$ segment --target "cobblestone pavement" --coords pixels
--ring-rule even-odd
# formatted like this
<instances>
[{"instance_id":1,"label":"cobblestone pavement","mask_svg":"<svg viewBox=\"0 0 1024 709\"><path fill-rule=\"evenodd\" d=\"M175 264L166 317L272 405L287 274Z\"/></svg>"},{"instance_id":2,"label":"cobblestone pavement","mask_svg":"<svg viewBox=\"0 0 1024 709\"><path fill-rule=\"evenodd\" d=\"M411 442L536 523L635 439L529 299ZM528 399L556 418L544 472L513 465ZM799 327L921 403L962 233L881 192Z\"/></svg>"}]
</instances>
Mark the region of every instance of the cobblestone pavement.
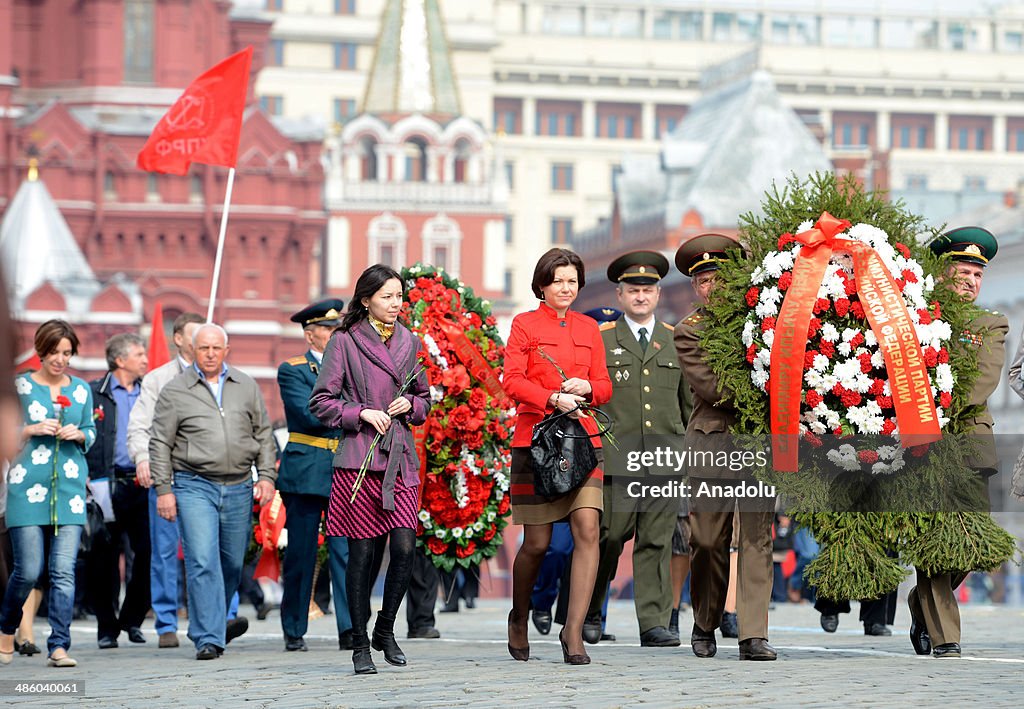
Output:
<instances>
[{"instance_id":1,"label":"cobblestone pavement","mask_svg":"<svg viewBox=\"0 0 1024 709\"><path fill-rule=\"evenodd\" d=\"M0 705L16 701L19 706L159 707L272 707L279 709L314 707L621 707L639 705L646 707L928 707L939 706L1020 707L1024 666L1024 608L968 606L962 609L965 657L958 661L915 656L908 640L909 614L901 601L892 638L865 637L854 613L842 616L839 631L831 636L820 630L817 613L809 606L780 605L771 615L771 641L781 654L775 663L738 662L736 640L720 640L717 658L698 660L686 644L679 648L640 648L631 602L612 602L608 629L619 641L588 647L594 663L580 668L562 665L556 629L545 638L531 628L531 662L514 662L505 650L507 601L482 601L475 610L436 614L442 640L402 640L411 666L394 669L374 652L380 675L353 676L349 652L338 652L332 615L311 622L308 653L284 653L277 612L264 621L251 621L249 633L233 642L221 659L199 663L183 631L179 649L158 649L153 628L145 628L149 643L135 646L122 637L119 649L99 651L95 643L95 625L79 621L72 626L73 653L80 663L75 669L47 668L44 656L15 657L12 664L0 667L0 681L85 681L85 697L0 698ZM688 613L681 619L687 636L693 617ZM48 627L36 627L37 639L45 639Z\"/></svg>"}]
</instances>

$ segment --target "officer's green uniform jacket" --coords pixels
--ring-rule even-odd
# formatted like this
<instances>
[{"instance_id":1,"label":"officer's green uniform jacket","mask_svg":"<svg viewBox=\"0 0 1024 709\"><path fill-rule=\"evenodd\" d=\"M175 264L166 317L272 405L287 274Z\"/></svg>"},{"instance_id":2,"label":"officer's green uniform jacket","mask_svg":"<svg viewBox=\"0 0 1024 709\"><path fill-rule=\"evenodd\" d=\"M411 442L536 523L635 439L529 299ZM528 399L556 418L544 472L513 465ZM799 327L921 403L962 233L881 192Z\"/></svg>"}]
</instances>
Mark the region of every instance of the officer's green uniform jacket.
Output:
<instances>
[{"instance_id":1,"label":"officer's green uniform jacket","mask_svg":"<svg viewBox=\"0 0 1024 709\"><path fill-rule=\"evenodd\" d=\"M987 407L988 398L993 394L1001 378L1005 359L1005 341L1010 326L1005 315L982 309L960 336L960 345L973 348L977 351L979 374L971 390L968 404L982 408L973 418L973 434L979 449L969 462L972 469L994 471L998 464L993 431L993 419Z\"/></svg>"},{"instance_id":2,"label":"officer's green uniform jacket","mask_svg":"<svg viewBox=\"0 0 1024 709\"><path fill-rule=\"evenodd\" d=\"M292 358L281 364L278 370L277 378L281 396L284 406L289 434L302 434L318 438L339 439L342 431L325 427L309 410L309 399L317 377L319 366L311 352L307 351L305 355ZM280 492L318 495L324 497L330 497L333 468L332 461L335 453L330 449L289 441L281 457L279 472L276 486Z\"/></svg>"},{"instance_id":3,"label":"officer's green uniform jacket","mask_svg":"<svg viewBox=\"0 0 1024 709\"><path fill-rule=\"evenodd\" d=\"M603 409L609 413L615 423L613 434L619 443L618 449L610 445L604 445L604 468L607 475L642 477L646 471L627 472L626 454L631 450L651 450L660 445L666 445L666 439L670 437L675 448L680 449L691 407L690 388L683 378L673 341L673 327L656 321L645 353L623 317L599 327L605 344L607 368L613 385L612 399Z\"/></svg>"}]
</instances>

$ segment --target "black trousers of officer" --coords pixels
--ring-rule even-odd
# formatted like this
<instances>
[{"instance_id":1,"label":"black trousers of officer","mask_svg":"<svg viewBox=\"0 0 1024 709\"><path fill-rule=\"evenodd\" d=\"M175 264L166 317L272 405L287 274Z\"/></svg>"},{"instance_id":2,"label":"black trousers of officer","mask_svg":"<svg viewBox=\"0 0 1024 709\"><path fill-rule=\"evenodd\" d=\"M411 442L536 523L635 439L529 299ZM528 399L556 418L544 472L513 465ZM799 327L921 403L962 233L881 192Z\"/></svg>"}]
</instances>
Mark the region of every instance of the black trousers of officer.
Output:
<instances>
[{"instance_id":1,"label":"black trousers of officer","mask_svg":"<svg viewBox=\"0 0 1024 709\"><path fill-rule=\"evenodd\" d=\"M288 544L284 557L282 572L283 594L281 604L281 620L283 633L288 637L301 638L307 632L310 601L313 590L313 581L317 560L321 516L327 509L329 498L317 495L290 493L281 493L286 515L285 526L288 532ZM335 537L328 537L328 562L335 602L335 620L339 635L351 628L351 619L348 610L345 582L347 558L342 549L347 549L347 540Z\"/></svg>"},{"instance_id":2,"label":"black trousers of officer","mask_svg":"<svg viewBox=\"0 0 1024 709\"><path fill-rule=\"evenodd\" d=\"M409 632L424 630L435 626L435 620L434 611L437 598L440 579L439 571L429 559L423 549L417 548L414 553L413 567L406 599L406 613Z\"/></svg>"},{"instance_id":3,"label":"black trousers of officer","mask_svg":"<svg viewBox=\"0 0 1024 709\"><path fill-rule=\"evenodd\" d=\"M87 595L98 622L97 638L116 638L122 630L142 626L150 606L150 569L151 547L149 527L149 491L136 484L134 477L111 477L110 482L111 498L115 521L107 523L109 542L96 540L88 556L86 577ZM128 578L124 600L118 613L121 583L119 561L122 550L122 533L127 536L133 560L126 574Z\"/></svg>"},{"instance_id":4,"label":"black trousers of officer","mask_svg":"<svg viewBox=\"0 0 1024 709\"><path fill-rule=\"evenodd\" d=\"M865 600L860 602L859 620L866 625L892 625L894 622L897 599L897 591L893 591L877 599ZM836 601L831 599L817 598L814 606L817 611L823 615L835 615L852 612L849 600Z\"/></svg>"}]
</instances>

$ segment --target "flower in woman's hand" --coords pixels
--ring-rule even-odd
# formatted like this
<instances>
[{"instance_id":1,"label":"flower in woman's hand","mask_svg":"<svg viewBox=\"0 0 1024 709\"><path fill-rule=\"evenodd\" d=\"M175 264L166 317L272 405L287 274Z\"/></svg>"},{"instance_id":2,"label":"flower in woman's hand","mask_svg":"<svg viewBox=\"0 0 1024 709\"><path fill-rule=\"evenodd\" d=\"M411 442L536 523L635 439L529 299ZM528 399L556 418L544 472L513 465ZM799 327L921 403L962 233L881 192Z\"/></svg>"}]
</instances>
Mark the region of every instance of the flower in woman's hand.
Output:
<instances>
[{"instance_id":1,"label":"flower in woman's hand","mask_svg":"<svg viewBox=\"0 0 1024 709\"><path fill-rule=\"evenodd\" d=\"M529 338L526 343L521 346L522 353L527 354L531 352L535 351L539 348L540 344L538 338Z\"/></svg>"}]
</instances>

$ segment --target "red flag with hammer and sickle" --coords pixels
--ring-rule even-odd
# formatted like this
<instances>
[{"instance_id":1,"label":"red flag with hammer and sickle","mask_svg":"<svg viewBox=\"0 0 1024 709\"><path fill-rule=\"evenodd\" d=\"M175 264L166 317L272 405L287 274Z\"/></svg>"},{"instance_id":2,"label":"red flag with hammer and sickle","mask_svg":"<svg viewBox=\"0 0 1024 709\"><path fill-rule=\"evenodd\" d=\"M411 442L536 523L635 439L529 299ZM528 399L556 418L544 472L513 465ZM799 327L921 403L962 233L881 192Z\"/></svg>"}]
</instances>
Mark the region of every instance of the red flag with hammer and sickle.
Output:
<instances>
[{"instance_id":1,"label":"red flag with hammer and sickle","mask_svg":"<svg viewBox=\"0 0 1024 709\"><path fill-rule=\"evenodd\" d=\"M193 81L156 126L137 158L137 164L142 170L181 175L186 175L192 162L234 167L237 161L237 155L250 71L253 48L250 46L224 60Z\"/></svg>"}]
</instances>

